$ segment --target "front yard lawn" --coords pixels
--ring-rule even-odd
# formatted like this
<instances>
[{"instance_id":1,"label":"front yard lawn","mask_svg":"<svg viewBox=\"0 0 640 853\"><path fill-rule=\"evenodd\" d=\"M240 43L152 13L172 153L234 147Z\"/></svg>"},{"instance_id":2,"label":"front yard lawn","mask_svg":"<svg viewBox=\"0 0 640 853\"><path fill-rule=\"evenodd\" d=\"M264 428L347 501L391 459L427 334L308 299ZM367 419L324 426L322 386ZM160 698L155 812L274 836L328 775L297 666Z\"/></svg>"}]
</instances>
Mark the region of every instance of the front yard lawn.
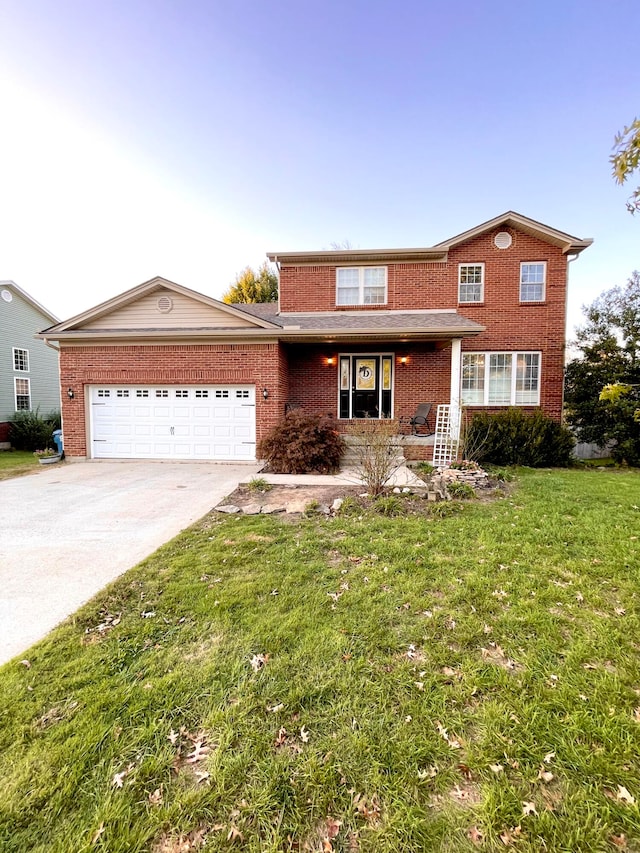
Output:
<instances>
[{"instance_id":1,"label":"front yard lawn","mask_svg":"<svg viewBox=\"0 0 640 853\"><path fill-rule=\"evenodd\" d=\"M129 572L28 653L0 670L0 850L37 853L229 851L503 851L640 851L640 476L639 472L521 471L513 492L490 503L469 502L452 514L388 517L355 507L339 517L209 516Z\"/></svg>"},{"instance_id":2,"label":"front yard lawn","mask_svg":"<svg viewBox=\"0 0 640 853\"><path fill-rule=\"evenodd\" d=\"M30 451L21 451L10 450L6 451L0 451L0 480L7 479L27 473L31 473L40 467L38 461Z\"/></svg>"}]
</instances>

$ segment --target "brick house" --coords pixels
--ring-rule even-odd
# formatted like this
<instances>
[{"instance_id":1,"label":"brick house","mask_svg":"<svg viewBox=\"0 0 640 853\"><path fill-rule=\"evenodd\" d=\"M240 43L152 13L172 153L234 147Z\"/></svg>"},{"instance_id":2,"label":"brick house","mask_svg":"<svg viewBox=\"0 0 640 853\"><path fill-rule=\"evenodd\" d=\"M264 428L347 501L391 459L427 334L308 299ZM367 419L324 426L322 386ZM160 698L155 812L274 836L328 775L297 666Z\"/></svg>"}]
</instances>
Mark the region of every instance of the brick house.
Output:
<instances>
[{"instance_id":1,"label":"brick house","mask_svg":"<svg viewBox=\"0 0 640 853\"><path fill-rule=\"evenodd\" d=\"M44 330L39 336L59 344L65 450L70 458L153 458L254 460L256 443L292 406L334 417L340 429L362 417L409 419L421 402L495 411L511 405L542 410L559 421L562 409L568 263L591 243L510 211L431 248L268 253L280 272L279 304L227 305L159 277L134 288L82 314ZM429 459L429 440L413 453ZM422 431L433 432L433 421Z\"/></svg>"}]
</instances>

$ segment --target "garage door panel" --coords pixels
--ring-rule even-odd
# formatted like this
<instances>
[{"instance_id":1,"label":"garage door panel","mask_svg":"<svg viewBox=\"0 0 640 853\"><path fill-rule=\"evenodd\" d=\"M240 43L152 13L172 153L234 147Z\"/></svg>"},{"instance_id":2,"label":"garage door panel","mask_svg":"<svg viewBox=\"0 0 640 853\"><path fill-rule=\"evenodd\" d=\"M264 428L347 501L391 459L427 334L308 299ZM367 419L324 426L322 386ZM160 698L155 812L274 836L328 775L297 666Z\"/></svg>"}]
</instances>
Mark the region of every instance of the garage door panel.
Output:
<instances>
[{"instance_id":1,"label":"garage door panel","mask_svg":"<svg viewBox=\"0 0 640 853\"><path fill-rule=\"evenodd\" d=\"M90 390L92 454L95 458L157 458L247 460L255 460L255 389L251 387L224 387L154 386L114 388L93 386Z\"/></svg>"}]
</instances>

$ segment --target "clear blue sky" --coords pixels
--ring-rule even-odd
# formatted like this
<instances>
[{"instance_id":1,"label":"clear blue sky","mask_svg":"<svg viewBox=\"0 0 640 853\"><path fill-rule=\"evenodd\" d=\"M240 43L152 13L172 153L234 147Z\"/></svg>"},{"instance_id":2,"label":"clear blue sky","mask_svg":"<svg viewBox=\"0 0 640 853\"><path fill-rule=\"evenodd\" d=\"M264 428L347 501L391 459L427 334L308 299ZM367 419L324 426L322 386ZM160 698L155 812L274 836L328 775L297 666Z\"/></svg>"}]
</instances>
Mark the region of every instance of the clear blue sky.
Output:
<instances>
[{"instance_id":1,"label":"clear blue sky","mask_svg":"<svg viewBox=\"0 0 640 853\"><path fill-rule=\"evenodd\" d=\"M614 184L608 161L615 133L640 113L640 65L637 60L640 13L639 0L404 0L328 0L208 0L110 0L0 0L0 279L12 279L63 319L158 274L219 298L243 266L261 264L266 251L323 248L347 238L356 248L432 245L509 209L595 242L570 268L570 327L580 320L580 306L640 267L640 219L625 212L626 188Z\"/></svg>"}]
</instances>

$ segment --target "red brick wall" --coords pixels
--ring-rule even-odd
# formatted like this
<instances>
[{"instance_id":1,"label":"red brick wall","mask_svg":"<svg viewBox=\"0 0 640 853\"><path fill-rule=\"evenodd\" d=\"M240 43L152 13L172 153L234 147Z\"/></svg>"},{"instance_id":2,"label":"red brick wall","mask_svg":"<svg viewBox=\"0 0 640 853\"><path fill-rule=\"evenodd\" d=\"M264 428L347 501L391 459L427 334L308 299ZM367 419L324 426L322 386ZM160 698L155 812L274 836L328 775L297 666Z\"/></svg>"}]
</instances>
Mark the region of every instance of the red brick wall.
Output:
<instances>
[{"instance_id":1,"label":"red brick wall","mask_svg":"<svg viewBox=\"0 0 640 853\"><path fill-rule=\"evenodd\" d=\"M87 457L87 426L85 417L84 386L94 384L128 385L137 384L254 384L256 389L257 441L280 419L287 396L287 379L286 362L280 344L267 344L111 346L61 347L60 368L63 403L62 407L65 453L71 457ZM75 399L69 400L65 392L69 386L75 391ZM268 389L268 400L263 399L263 387Z\"/></svg>"},{"instance_id":2,"label":"red brick wall","mask_svg":"<svg viewBox=\"0 0 640 853\"><path fill-rule=\"evenodd\" d=\"M335 307L335 266L285 267L281 270L280 299L282 311L324 311L440 309L449 308L485 326L487 330L480 335L463 341L463 351L507 351L538 350L542 352L541 375L541 407L554 418L560 419L562 410L567 261L560 249L515 229L509 229L513 241L510 249L498 250L492 242L498 228L451 250L447 263L388 264L388 303L383 306ZM546 297L543 303L519 303L520 262L546 261L547 265ZM485 263L484 303L480 304L458 303L458 267L459 263ZM397 408L405 404L404 389L400 385L397 390ZM422 388L418 383L419 400L438 396L434 393L428 398L421 395ZM373 346L372 351L385 348Z\"/></svg>"}]
</instances>

